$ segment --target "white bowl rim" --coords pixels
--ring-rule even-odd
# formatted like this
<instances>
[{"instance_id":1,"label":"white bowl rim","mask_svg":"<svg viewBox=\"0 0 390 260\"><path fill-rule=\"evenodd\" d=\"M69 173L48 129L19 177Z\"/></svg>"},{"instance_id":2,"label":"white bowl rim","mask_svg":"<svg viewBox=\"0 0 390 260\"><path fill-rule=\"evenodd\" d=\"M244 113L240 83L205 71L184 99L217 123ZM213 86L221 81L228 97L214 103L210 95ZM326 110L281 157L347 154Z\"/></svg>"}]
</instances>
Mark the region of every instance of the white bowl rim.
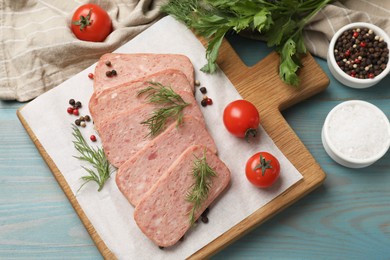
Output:
<instances>
[{"instance_id":1,"label":"white bowl rim","mask_svg":"<svg viewBox=\"0 0 390 260\"><path fill-rule=\"evenodd\" d=\"M333 36L329 45L328 54L329 60L334 68L338 74L347 80L356 83L360 84L369 83L376 83L380 81L389 74L390 70L389 61L388 62L385 70L378 75L371 79L361 79L352 77L347 74L340 68L336 62L334 55L334 46L337 40L343 32L349 29L356 28L363 28L365 27L374 31L376 35L382 37L387 44L388 49L390 45L390 38L384 30L377 26L373 24L365 22L355 22L346 25L340 28Z\"/></svg>"},{"instance_id":2,"label":"white bowl rim","mask_svg":"<svg viewBox=\"0 0 390 260\"><path fill-rule=\"evenodd\" d=\"M323 128L323 132L325 140L328 146L335 155L341 159L347 162L358 165L364 165L373 163L378 160L386 154L390 147L390 138L388 140L387 144L385 144L383 149L379 152L375 154L370 157L363 159L359 159L347 157L346 155L341 153L333 144L330 140L327 127L330 119L335 112L341 107L351 104L359 104L373 108L377 113L386 119L387 124L387 130L390 136L390 123L387 117L382 110L373 104L366 101L360 100L349 100L341 103L335 106L328 114L325 120Z\"/></svg>"}]
</instances>

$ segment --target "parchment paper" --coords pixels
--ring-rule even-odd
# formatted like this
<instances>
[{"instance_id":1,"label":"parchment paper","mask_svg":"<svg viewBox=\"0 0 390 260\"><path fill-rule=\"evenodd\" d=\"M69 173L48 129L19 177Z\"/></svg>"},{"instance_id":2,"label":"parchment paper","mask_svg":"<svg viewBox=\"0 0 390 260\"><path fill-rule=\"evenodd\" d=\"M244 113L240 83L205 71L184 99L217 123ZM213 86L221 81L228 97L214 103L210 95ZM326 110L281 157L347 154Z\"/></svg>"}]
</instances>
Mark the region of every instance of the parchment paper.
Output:
<instances>
[{"instance_id":1,"label":"parchment paper","mask_svg":"<svg viewBox=\"0 0 390 260\"><path fill-rule=\"evenodd\" d=\"M178 53L186 55L191 59L195 68L196 77L207 90L207 95L213 99L213 105L201 108L209 131L215 140L221 160L225 162L231 171L231 186L210 208L208 225L201 223L188 232L183 242L179 242L176 246L162 250L148 240L139 229L133 219L133 208L119 191L115 183L115 171L101 192L97 192L97 185L91 182L78 191L82 181L80 177L87 174L81 167L81 162L72 156L78 155L72 143L73 139L71 125L77 117L66 113L70 97L82 102L83 106L80 110L81 115L89 114L88 102L93 90L93 81L86 76L94 70L94 65L81 72L52 90L40 96L20 110L23 117L67 181L83 210L99 235L113 253L120 259L183 259L191 255L263 206L303 177L279 150L261 127L259 138L248 143L229 134L224 127L222 120L222 111L229 102L241 98L231 83L221 70L211 75L200 72L200 68L205 64L205 49L190 30L170 17L166 17L120 48L115 52L122 53L136 53L140 52L157 53ZM277 183L269 189L259 189L253 186L247 181L244 170L247 159L257 151L269 151L279 158L281 166L281 177ZM86 128L80 129L87 140L91 134L95 134L92 123L88 123ZM198 89L195 96L200 104L202 95ZM99 142L90 144L99 146Z\"/></svg>"}]
</instances>

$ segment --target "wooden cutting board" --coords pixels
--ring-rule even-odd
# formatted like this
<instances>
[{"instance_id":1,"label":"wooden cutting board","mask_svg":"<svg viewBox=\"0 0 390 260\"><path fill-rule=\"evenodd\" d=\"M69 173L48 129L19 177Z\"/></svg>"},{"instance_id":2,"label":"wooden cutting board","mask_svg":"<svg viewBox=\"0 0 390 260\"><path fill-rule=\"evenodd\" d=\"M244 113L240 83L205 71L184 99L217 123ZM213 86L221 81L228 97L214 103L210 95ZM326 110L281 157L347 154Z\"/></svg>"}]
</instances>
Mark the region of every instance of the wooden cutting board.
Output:
<instances>
[{"instance_id":1,"label":"wooden cutting board","mask_svg":"<svg viewBox=\"0 0 390 260\"><path fill-rule=\"evenodd\" d=\"M326 175L319 165L282 116L281 111L326 89L329 84L329 78L309 53L302 59L303 67L299 70L300 83L298 87L289 86L281 81L278 74L279 64L279 55L274 51L252 67L246 66L228 42L223 41L217 62L243 98L252 102L258 109L263 127L278 147L303 176L302 180L298 182L283 193L245 219L218 238L190 257L194 259L204 259L220 250L244 235L319 186L325 179Z\"/></svg>"},{"instance_id":2,"label":"wooden cutting board","mask_svg":"<svg viewBox=\"0 0 390 260\"><path fill-rule=\"evenodd\" d=\"M298 182L283 193L245 219L215 240L191 256L190 259L204 259L236 240L277 213L293 203L320 185L325 180L325 174L315 160L296 135L282 116L281 111L311 96L324 90L329 85L329 80L326 75L315 61L312 56L308 55L303 59L303 68L300 72L301 83L299 87L288 86L279 79L278 73L279 57L276 53L272 53L252 67L245 66L226 39L221 46L218 64L242 96L256 105L260 114L262 125L279 148L303 176L303 179ZM63 190L91 236L99 250L106 259L116 259L114 255L99 236L77 201L65 179L43 147L19 111L17 115Z\"/></svg>"}]
</instances>

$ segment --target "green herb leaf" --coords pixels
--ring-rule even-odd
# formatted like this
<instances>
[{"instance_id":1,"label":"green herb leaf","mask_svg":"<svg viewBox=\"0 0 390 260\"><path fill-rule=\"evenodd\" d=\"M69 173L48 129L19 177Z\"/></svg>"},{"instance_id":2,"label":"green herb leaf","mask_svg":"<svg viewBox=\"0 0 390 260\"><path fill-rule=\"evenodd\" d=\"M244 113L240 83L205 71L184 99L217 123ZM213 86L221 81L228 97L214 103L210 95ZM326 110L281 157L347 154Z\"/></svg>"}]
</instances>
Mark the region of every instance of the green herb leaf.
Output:
<instances>
[{"instance_id":1,"label":"green herb leaf","mask_svg":"<svg viewBox=\"0 0 390 260\"><path fill-rule=\"evenodd\" d=\"M307 52L303 42L302 31L306 23L322 8L333 0L222 0L171 0L162 7L162 11L171 15L184 23L197 34L206 38L208 42L206 53L207 64L201 70L208 73L214 73L217 67L216 63L220 46L224 37L227 32L232 31L238 33L244 30L249 30L263 34L267 42L268 46L274 46L276 50L281 55L279 75L282 80L291 85L296 85L300 83L296 73L301 63L299 54L303 54Z\"/></svg>"},{"instance_id":2,"label":"green herb leaf","mask_svg":"<svg viewBox=\"0 0 390 260\"><path fill-rule=\"evenodd\" d=\"M194 155L195 158L192 171L192 174L194 178L194 183L191 188L188 192L186 196L186 201L190 202L193 206L189 213L189 221L192 226L195 222L195 216L202 204L208 197L209 190L212 184L212 178L217 176L216 172L208 165L206 158L206 151L205 149L203 155L200 159Z\"/></svg>"},{"instance_id":3,"label":"green herb leaf","mask_svg":"<svg viewBox=\"0 0 390 260\"><path fill-rule=\"evenodd\" d=\"M280 73L279 73L282 80L286 82L288 82L292 85L297 86L299 83L299 78L297 74L296 73L299 67L299 65L294 62L293 57L295 56L296 52L296 46L295 42L291 39L290 39L284 44L283 48L280 53L281 55L281 62L279 68Z\"/></svg>"},{"instance_id":4,"label":"green herb leaf","mask_svg":"<svg viewBox=\"0 0 390 260\"><path fill-rule=\"evenodd\" d=\"M77 126L74 125L72 126L73 132L72 134L75 139L73 142L75 149L79 152L80 156L73 156L80 160L85 161L91 164L93 168L87 168L83 166L82 167L90 175L82 176L81 179L85 181L81 186L79 190L86 184L91 181L98 183L98 191L101 191L106 181L110 178L111 172L109 163L104 153L103 149L99 148L96 149L88 145Z\"/></svg>"},{"instance_id":5,"label":"green herb leaf","mask_svg":"<svg viewBox=\"0 0 390 260\"><path fill-rule=\"evenodd\" d=\"M270 27L273 23L272 17L270 12L266 9L262 9L254 15L253 20L254 29L260 32L264 31L262 30L268 31Z\"/></svg>"},{"instance_id":6,"label":"green herb leaf","mask_svg":"<svg viewBox=\"0 0 390 260\"><path fill-rule=\"evenodd\" d=\"M227 31L226 29L224 30L220 30L220 31L216 33L215 37L211 40L209 41L206 52L207 64L201 68L201 71L209 73L211 73L215 72L217 67L216 62L218 55L219 49L222 43L222 41Z\"/></svg>"},{"instance_id":7,"label":"green herb leaf","mask_svg":"<svg viewBox=\"0 0 390 260\"><path fill-rule=\"evenodd\" d=\"M190 103L185 102L179 94L178 94L170 87L165 86L160 83L153 82L149 82L150 86L138 92L138 95L148 94L147 95L148 102L153 103L159 105L152 113L151 117L141 123L141 124L147 125L150 131L148 135L153 136L157 135L164 130L167 122L171 118L175 118L178 126L182 124L183 118L183 111Z\"/></svg>"}]
</instances>

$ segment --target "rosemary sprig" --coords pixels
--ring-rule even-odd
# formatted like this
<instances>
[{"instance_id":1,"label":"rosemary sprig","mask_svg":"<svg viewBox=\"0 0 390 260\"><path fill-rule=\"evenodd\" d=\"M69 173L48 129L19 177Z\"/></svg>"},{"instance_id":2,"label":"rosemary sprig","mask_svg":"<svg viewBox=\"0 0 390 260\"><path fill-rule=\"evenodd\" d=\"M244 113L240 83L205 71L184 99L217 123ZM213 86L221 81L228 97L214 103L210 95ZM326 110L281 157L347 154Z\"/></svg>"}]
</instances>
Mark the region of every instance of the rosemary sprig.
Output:
<instances>
[{"instance_id":1,"label":"rosemary sprig","mask_svg":"<svg viewBox=\"0 0 390 260\"><path fill-rule=\"evenodd\" d=\"M183 109L189 105L189 103L185 102L180 95L175 92L171 87L162 85L161 83L149 82L150 86L138 92L138 96L143 94L147 94L148 102L153 103L159 105L152 113L151 117L140 123L146 125L147 125L150 131L148 135L155 136L159 134L165 127L167 121L171 118L176 118L177 126L181 124L183 120Z\"/></svg>"},{"instance_id":2,"label":"rosemary sprig","mask_svg":"<svg viewBox=\"0 0 390 260\"><path fill-rule=\"evenodd\" d=\"M206 154L204 149L203 157L199 158L194 155L195 158L193 167L192 172L195 181L191 188L187 193L186 197L186 201L187 201L193 204L193 206L189 213L189 221L192 226L195 222L195 215L201 206L203 202L207 199L210 188L212 184L212 180L211 178L216 176L216 172L209 166L206 160Z\"/></svg>"},{"instance_id":3,"label":"rosemary sprig","mask_svg":"<svg viewBox=\"0 0 390 260\"><path fill-rule=\"evenodd\" d=\"M83 161L89 162L93 168L89 168L82 166L82 168L86 170L89 175L82 176L81 179L85 181L80 187L79 190L86 184L91 181L98 183L98 191L101 191L106 181L110 178L111 172L109 163L106 157L102 148L95 149L87 144L80 131L75 125L72 125L73 131L72 135L73 135L75 139L73 142L75 149L79 152L80 156L73 156L76 158Z\"/></svg>"}]
</instances>

